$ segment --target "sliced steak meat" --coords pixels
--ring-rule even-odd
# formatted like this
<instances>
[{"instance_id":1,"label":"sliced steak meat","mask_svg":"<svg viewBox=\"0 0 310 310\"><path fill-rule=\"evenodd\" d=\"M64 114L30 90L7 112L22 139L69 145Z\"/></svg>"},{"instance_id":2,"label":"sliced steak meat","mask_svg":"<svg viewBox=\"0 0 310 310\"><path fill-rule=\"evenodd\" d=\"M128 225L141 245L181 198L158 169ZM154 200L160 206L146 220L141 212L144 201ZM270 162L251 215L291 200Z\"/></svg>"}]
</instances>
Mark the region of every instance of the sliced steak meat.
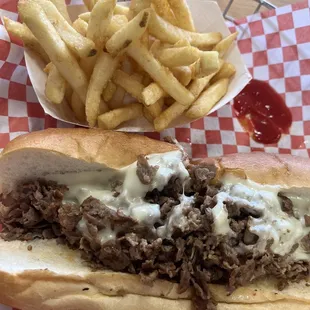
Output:
<instances>
[{"instance_id":1,"label":"sliced steak meat","mask_svg":"<svg viewBox=\"0 0 310 310\"><path fill-rule=\"evenodd\" d=\"M15 238L15 239L28 240L35 237L42 236L45 227L49 226L58 220L58 211L62 204L63 195L67 190L66 186L56 184L55 182L49 182L42 180L37 180L35 181L19 185L16 190L5 196L0 194L0 220L5 228L1 235L5 240ZM45 230L44 235L50 237L55 237L54 230Z\"/></svg>"},{"instance_id":2,"label":"sliced steak meat","mask_svg":"<svg viewBox=\"0 0 310 310\"><path fill-rule=\"evenodd\" d=\"M153 166L149 165L149 164L146 157L141 155L139 157L138 155L137 166L137 170L136 172L138 177L142 184L150 184L152 181L158 169L158 166Z\"/></svg>"},{"instance_id":3,"label":"sliced steak meat","mask_svg":"<svg viewBox=\"0 0 310 310\"><path fill-rule=\"evenodd\" d=\"M214 179L216 175L216 166L205 163L199 163L201 164L193 165L189 165L188 169L190 174L191 180L190 184L193 191L195 192L199 192L207 190L210 185L210 181Z\"/></svg>"},{"instance_id":4,"label":"sliced steak meat","mask_svg":"<svg viewBox=\"0 0 310 310\"><path fill-rule=\"evenodd\" d=\"M286 213L291 216L294 216L293 208L293 204L291 200L282 193L280 192L278 195L278 196L280 199L281 203L281 207L282 211Z\"/></svg>"}]
</instances>

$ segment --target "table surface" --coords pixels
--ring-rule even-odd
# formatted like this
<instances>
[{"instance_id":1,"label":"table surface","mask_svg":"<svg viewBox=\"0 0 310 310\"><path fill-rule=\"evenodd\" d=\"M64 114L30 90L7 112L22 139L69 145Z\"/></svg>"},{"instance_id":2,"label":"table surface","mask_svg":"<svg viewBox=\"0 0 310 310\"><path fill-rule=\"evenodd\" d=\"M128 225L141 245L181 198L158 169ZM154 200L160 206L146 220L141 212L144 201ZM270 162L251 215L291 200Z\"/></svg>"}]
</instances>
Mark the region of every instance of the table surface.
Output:
<instances>
[{"instance_id":1,"label":"table surface","mask_svg":"<svg viewBox=\"0 0 310 310\"><path fill-rule=\"evenodd\" d=\"M253 13L258 5L259 4L254 1L250 0L234 0L234 2L231 7L228 14L229 15L235 18L239 18ZM298 1L290 0L269 0L269 3L270 2L276 6L282 6ZM226 0L217 0L223 11L227 5L227 3L230 1ZM262 10L264 9L266 8L262 8Z\"/></svg>"}]
</instances>

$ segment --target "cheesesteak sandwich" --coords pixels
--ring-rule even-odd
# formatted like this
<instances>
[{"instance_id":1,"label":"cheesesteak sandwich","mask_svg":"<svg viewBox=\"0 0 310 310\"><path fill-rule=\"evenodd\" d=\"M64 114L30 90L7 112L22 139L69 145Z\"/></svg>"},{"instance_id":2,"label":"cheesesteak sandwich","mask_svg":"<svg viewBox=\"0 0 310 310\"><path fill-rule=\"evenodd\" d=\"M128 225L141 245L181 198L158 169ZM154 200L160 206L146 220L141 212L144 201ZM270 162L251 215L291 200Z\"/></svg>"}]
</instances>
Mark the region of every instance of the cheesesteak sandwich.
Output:
<instances>
[{"instance_id":1,"label":"cheesesteak sandwich","mask_svg":"<svg viewBox=\"0 0 310 310\"><path fill-rule=\"evenodd\" d=\"M116 132L80 129L51 129L18 137L7 145L0 158L1 195L0 200L0 220L2 227L0 246L0 302L26 310L31 309L139 309L143 310L164 309L170 310L209 309L310 309L310 289L307 281L310 268L310 160L300 158L259 153L235 155L192 162L176 144L152 140L143 136Z\"/></svg>"}]
</instances>

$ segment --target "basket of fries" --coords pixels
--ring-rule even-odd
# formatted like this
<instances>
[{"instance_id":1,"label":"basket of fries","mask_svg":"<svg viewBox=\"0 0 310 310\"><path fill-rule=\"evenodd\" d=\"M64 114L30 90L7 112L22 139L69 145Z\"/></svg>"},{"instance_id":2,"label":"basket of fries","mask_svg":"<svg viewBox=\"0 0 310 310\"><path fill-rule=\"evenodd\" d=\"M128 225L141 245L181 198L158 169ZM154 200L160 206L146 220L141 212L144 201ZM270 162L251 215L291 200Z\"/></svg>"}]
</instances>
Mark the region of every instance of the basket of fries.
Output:
<instances>
[{"instance_id":1,"label":"basket of fries","mask_svg":"<svg viewBox=\"0 0 310 310\"><path fill-rule=\"evenodd\" d=\"M19 36L24 42L26 63L30 78L39 101L46 113L60 120L78 125L126 131L161 131L167 128L186 124L213 112L229 102L241 91L251 78L235 43L236 33L231 34L226 26L220 10L215 2L200 0L149 0L134 0L122 3L111 0L85 1L86 6L65 6L64 1L54 0L20 0L18 8L23 24L4 19L5 26L11 34Z\"/></svg>"}]
</instances>

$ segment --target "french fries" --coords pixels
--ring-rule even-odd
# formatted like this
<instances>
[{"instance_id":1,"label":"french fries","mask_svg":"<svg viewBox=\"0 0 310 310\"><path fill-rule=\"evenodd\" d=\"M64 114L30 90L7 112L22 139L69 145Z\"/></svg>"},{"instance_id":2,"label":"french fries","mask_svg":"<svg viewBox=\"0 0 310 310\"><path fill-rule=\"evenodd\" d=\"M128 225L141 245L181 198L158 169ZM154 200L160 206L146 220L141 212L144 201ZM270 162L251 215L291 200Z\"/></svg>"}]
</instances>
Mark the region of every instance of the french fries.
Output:
<instances>
[{"instance_id":1,"label":"french fries","mask_svg":"<svg viewBox=\"0 0 310 310\"><path fill-rule=\"evenodd\" d=\"M193 20L189 9L185 0L168 0L169 5L173 12L176 20L176 25L181 28L192 32L195 32L195 28Z\"/></svg>"},{"instance_id":2,"label":"french fries","mask_svg":"<svg viewBox=\"0 0 310 310\"><path fill-rule=\"evenodd\" d=\"M144 116L154 127L159 132L170 126L179 117L184 115L192 119L203 117L227 92L229 81L236 71L233 65L223 60L237 36L235 32L224 39L219 32L197 33L186 0L131 0L130 7L124 7L117 4L117 0L83 0L90 12L82 13L75 21L70 20L64 0L20 0L18 6L19 12L24 24L18 23L4 17L4 24L10 33L23 40L24 44L40 55L46 64L44 71L47 75L45 90L45 96L51 103L59 105L69 103L73 113L78 121L91 127L97 126L106 129L115 129L123 123Z\"/></svg>"},{"instance_id":3,"label":"french fries","mask_svg":"<svg viewBox=\"0 0 310 310\"><path fill-rule=\"evenodd\" d=\"M87 94L86 103L86 116L88 124L93 127L96 125L100 109L100 105L105 106L105 110L108 111L109 109L107 104L101 103L101 95L103 91L119 64L120 58L114 58L110 55L108 53L102 52L102 54L98 56L92 75L90 80L89 87Z\"/></svg>"},{"instance_id":4,"label":"french fries","mask_svg":"<svg viewBox=\"0 0 310 310\"><path fill-rule=\"evenodd\" d=\"M117 4L114 10L114 15L123 15L128 16L129 12L129 8L124 6L120 5ZM147 2L147 0L144 0L144 2Z\"/></svg>"},{"instance_id":5,"label":"french fries","mask_svg":"<svg viewBox=\"0 0 310 310\"><path fill-rule=\"evenodd\" d=\"M95 4L91 12L88 25L87 33L87 37L95 42L96 46L99 48L101 48L106 40L107 39L108 27L110 24L113 15L113 11L116 5L116 0L98 0Z\"/></svg>"},{"instance_id":6,"label":"french fries","mask_svg":"<svg viewBox=\"0 0 310 310\"><path fill-rule=\"evenodd\" d=\"M95 0L83 0L84 4L89 11L91 11L93 9L95 2Z\"/></svg>"},{"instance_id":7,"label":"french fries","mask_svg":"<svg viewBox=\"0 0 310 310\"><path fill-rule=\"evenodd\" d=\"M129 13L125 15L127 16L131 19L135 17L137 15L142 11L151 7L151 0L131 0L130 4Z\"/></svg>"},{"instance_id":8,"label":"french fries","mask_svg":"<svg viewBox=\"0 0 310 310\"><path fill-rule=\"evenodd\" d=\"M98 123L99 127L104 129L108 129L110 130L115 128L125 121L128 121L143 116L143 107L141 104L137 103L132 103L134 104L128 104L121 108L116 109L103 114L98 117Z\"/></svg>"},{"instance_id":9,"label":"french fries","mask_svg":"<svg viewBox=\"0 0 310 310\"><path fill-rule=\"evenodd\" d=\"M164 98L161 98L154 104L150 106L145 106L143 109L143 113L144 115L150 123L153 123L155 118L159 116L161 114L164 104Z\"/></svg>"},{"instance_id":10,"label":"french fries","mask_svg":"<svg viewBox=\"0 0 310 310\"><path fill-rule=\"evenodd\" d=\"M212 78L211 83L212 84L218 81L219 80L227 78L231 78L236 72L235 66L230 63L224 63L219 72Z\"/></svg>"},{"instance_id":11,"label":"french fries","mask_svg":"<svg viewBox=\"0 0 310 310\"><path fill-rule=\"evenodd\" d=\"M165 111L154 120L154 126L156 131L161 131L168 127L171 123L174 120L178 117L182 115L188 108L188 106L181 105L180 103L176 102L173 103L173 104L168 107ZM197 79L193 81L189 88L195 99L196 100L204 89L205 89L213 77L214 77L215 73L212 74L203 78Z\"/></svg>"},{"instance_id":12,"label":"french fries","mask_svg":"<svg viewBox=\"0 0 310 310\"><path fill-rule=\"evenodd\" d=\"M126 92L130 94L140 102L143 103L143 101L142 92L144 88L143 84L134 79L132 79L130 75L121 70L117 70L114 75L112 79L115 84L121 86Z\"/></svg>"},{"instance_id":13,"label":"french fries","mask_svg":"<svg viewBox=\"0 0 310 310\"><path fill-rule=\"evenodd\" d=\"M229 81L229 79L221 79L212 85L204 91L197 101L194 102L190 109L186 112L186 116L192 119L197 119L207 114L214 106L226 93L228 89Z\"/></svg>"},{"instance_id":14,"label":"french fries","mask_svg":"<svg viewBox=\"0 0 310 310\"><path fill-rule=\"evenodd\" d=\"M157 14L170 23L174 25L177 25L177 21L175 16L172 10L171 9L169 4L167 0L152 0L152 5L154 8Z\"/></svg>"},{"instance_id":15,"label":"french fries","mask_svg":"<svg viewBox=\"0 0 310 310\"><path fill-rule=\"evenodd\" d=\"M66 0L50 0L56 7L57 9L60 13L66 20L70 25L72 22L68 13L67 7L65 1Z\"/></svg>"},{"instance_id":16,"label":"french fries","mask_svg":"<svg viewBox=\"0 0 310 310\"><path fill-rule=\"evenodd\" d=\"M172 97L177 101L182 104L187 105L195 100L192 95L173 75L169 70L161 65L159 61L155 59L153 55L139 42L134 42L127 48L128 55L132 57L139 65L143 67L146 72Z\"/></svg>"},{"instance_id":17,"label":"french fries","mask_svg":"<svg viewBox=\"0 0 310 310\"><path fill-rule=\"evenodd\" d=\"M51 66L49 70L45 88L45 94L48 100L51 102L56 104L60 104L63 100L65 96L66 86L66 82L64 78L62 77L57 69L54 64L51 64Z\"/></svg>"},{"instance_id":18,"label":"french fries","mask_svg":"<svg viewBox=\"0 0 310 310\"><path fill-rule=\"evenodd\" d=\"M176 47L168 48L160 50L158 54L156 56L163 65L168 67L172 67L187 66L192 64L197 61L200 57L200 51L197 49L193 47L189 46L184 46L186 47Z\"/></svg>"},{"instance_id":19,"label":"french fries","mask_svg":"<svg viewBox=\"0 0 310 310\"><path fill-rule=\"evenodd\" d=\"M128 23L128 20L126 16L122 15L114 15L112 18L111 22L107 29L107 36L110 37L114 35L114 34Z\"/></svg>"},{"instance_id":20,"label":"french fries","mask_svg":"<svg viewBox=\"0 0 310 310\"><path fill-rule=\"evenodd\" d=\"M127 17L129 12L129 8L124 6L118 5L116 5L114 9L114 15L123 15ZM78 17L88 23L89 21L91 12L84 12L86 13L81 13Z\"/></svg>"},{"instance_id":21,"label":"french fries","mask_svg":"<svg viewBox=\"0 0 310 310\"><path fill-rule=\"evenodd\" d=\"M160 99L167 96L167 94L158 84L153 82L154 83L152 83L146 87L144 89L142 92L142 97L144 102L146 106L149 106L153 104L159 100Z\"/></svg>"},{"instance_id":22,"label":"french fries","mask_svg":"<svg viewBox=\"0 0 310 310\"><path fill-rule=\"evenodd\" d=\"M75 20L72 25L75 30L85 37L86 37L88 25L88 23L83 20L79 18Z\"/></svg>"},{"instance_id":23,"label":"french fries","mask_svg":"<svg viewBox=\"0 0 310 310\"><path fill-rule=\"evenodd\" d=\"M23 41L24 45L24 46L29 48L33 51L40 55L40 56L45 62L49 62L49 57L45 51L41 46L39 42L26 25L20 23L12 20L6 17L3 17L4 25L7 30L11 35L16 37Z\"/></svg>"},{"instance_id":24,"label":"french fries","mask_svg":"<svg viewBox=\"0 0 310 310\"><path fill-rule=\"evenodd\" d=\"M35 0L41 7L44 11L47 17L53 25L58 33L62 39L71 50L78 56L82 58L92 56L96 54L97 50L96 50L94 42L83 36L72 27L60 13L57 9L55 5L51 2L47 0Z\"/></svg>"},{"instance_id":25,"label":"french fries","mask_svg":"<svg viewBox=\"0 0 310 310\"><path fill-rule=\"evenodd\" d=\"M121 52L125 51L130 44L134 41L142 37L147 28L150 14L150 10L143 10L135 17L128 23L126 27L123 27L118 31L107 41L106 46L107 51L114 56Z\"/></svg>"},{"instance_id":26,"label":"french fries","mask_svg":"<svg viewBox=\"0 0 310 310\"><path fill-rule=\"evenodd\" d=\"M205 52L201 52L200 65L200 67L199 74L196 74L197 77L206 76L218 71L218 70L220 66L220 62L219 53L216 51L203 51Z\"/></svg>"},{"instance_id":27,"label":"french fries","mask_svg":"<svg viewBox=\"0 0 310 310\"><path fill-rule=\"evenodd\" d=\"M220 57L223 58L223 57L229 49L232 44L235 40L237 38L238 32L236 32L232 34L225 38L216 45L213 49L213 50L218 52Z\"/></svg>"},{"instance_id":28,"label":"french fries","mask_svg":"<svg viewBox=\"0 0 310 310\"><path fill-rule=\"evenodd\" d=\"M175 67L171 69L171 71L173 74L182 85L186 86L191 82L192 78L192 72L190 68L191 67L185 66L181 66L179 67Z\"/></svg>"},{"instance_id":29,"label":"french fries","mask_svg":"<svg viewBox=\"0 0 310 310\"><path fill-rule=\"evenodd\" d=\"M102 95L104 102L109 102L113 97L117 89L117 86L111 81L109 81L105 89L104 90Z\"/></svg>"},{"instance_id":30,"label":"french fries","mask_svg":"<svg viewBox=\"0 0 310 310\"><path fill-rule=\"evenodd\" d=\"M40 6L36 3L25 0L20 0L18 4L19 12L23 20L28 27L40 43L40 44L47 53L50 59L65 79L77 93L82 101L85 103L88 86L88 80L85 74L80 67L77 61L59 35L53 26Z\"/></svg>"},{"instance_id":31,"label":"french fries","mask_svg":"<svg viewBox=\"0 0 310 310\"><path fill-rule=\"evenodd\" d=\"M222 35L218 32L202 33L190 32L177 27L171 24L153 12L150 19L148 29L151 35L163 42L174 44L181 40L186 40L193 46L200 48L204 48L216 45L218 43L222 40Z\"/></svg>"}]
</instances>

